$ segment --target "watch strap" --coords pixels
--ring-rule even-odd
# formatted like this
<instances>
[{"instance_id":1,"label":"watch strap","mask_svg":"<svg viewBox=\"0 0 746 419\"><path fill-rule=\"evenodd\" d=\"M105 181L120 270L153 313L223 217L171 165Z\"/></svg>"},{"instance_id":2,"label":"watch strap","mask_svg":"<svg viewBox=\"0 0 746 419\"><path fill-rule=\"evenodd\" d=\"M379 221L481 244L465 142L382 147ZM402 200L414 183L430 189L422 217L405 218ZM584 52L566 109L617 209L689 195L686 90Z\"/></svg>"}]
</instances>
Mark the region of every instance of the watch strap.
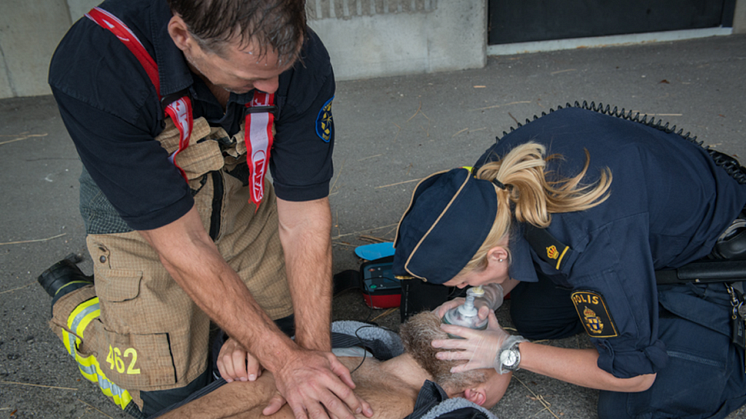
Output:
<instances>
[{"instance_id":1,"label":"watch strap","mask_svg":"<svg viewBox=\"0 0 746 419\"><path fill-rule=\"evenodd\" d=\"M520 352L518 345L522 342L527 342L528 340L519 335L511 335L503 342L500 348L497 352L494 364L497 372L502 375L508 372L513 372L518 370L521 361ZM515 363L511 365L505 365L501 359L504 351L516 351L517 359Z\"/></svg>"}]
</instances>

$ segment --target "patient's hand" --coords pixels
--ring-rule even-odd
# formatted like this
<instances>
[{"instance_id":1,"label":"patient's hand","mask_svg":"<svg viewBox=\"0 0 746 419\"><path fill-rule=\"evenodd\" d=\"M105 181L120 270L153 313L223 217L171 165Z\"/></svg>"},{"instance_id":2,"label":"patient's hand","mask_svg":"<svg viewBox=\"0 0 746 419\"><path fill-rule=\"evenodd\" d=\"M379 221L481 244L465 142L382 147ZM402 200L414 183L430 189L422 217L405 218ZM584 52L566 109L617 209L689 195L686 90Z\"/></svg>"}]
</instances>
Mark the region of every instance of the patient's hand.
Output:
<instances>
[{"instance_id":1,"label":"patient's hand","mask_svg":"<svg viewBox=\"0 0 746 419\"><path fill-rule=\"evenodd\" d=\"M262 368L257 359L242 347L238 342L229 337L224 343L220 350L217 360L217 366L222 377L226 382L239 381L255 381L261 374Z\"/></svg>"}]
</instances>

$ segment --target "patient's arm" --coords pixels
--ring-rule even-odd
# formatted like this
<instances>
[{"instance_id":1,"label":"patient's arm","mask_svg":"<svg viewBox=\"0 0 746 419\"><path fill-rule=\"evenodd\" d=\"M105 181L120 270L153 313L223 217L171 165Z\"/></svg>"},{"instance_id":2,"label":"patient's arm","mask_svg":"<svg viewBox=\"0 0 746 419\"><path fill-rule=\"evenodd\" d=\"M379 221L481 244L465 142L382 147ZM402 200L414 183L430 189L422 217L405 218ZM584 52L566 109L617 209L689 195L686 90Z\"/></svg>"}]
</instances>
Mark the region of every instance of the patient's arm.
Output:
<instances>
[{"instance_id":1,"label":"patient's arm","mask_svg":"<svg viewBox=\"0 0 746 419\"><path fill-rule=\"evenodd\" d=\"M221 419L225 418L238 419L295 419L292 411L286 403L279 412L271 416L263 416L262 411L276 392L273 375L266 370L255 382L235 381L224 385L198 399L160 417L158 419ZM373 419L399 419L412 412L417 394L417 389L407 388L406 384L384 372L380 367L380 362L374 359L366 358L364 363L358 367L363 358L355 357L340 357L339 360L353 372L353 378L357 386L355 392L371 404L374 412ZM360 413L356 418L367 419Z\"/></svg>"},{"instance_id":2,"label":"patient's arm","mask_svg":"<svg viewBox=\"0 0 746 419\"><path fill-rule=\"evenodd\" d=\"M277 391L273 376L269 373L265 373L253 382L246 382L236 381L224 385L204 396L158 418L160 419L193 419L252 418L264 418L262 411ZM270 417L281 419L285 418L294 419L294 414L286 404L281 410Z\"/></svg>"}]
</instances>

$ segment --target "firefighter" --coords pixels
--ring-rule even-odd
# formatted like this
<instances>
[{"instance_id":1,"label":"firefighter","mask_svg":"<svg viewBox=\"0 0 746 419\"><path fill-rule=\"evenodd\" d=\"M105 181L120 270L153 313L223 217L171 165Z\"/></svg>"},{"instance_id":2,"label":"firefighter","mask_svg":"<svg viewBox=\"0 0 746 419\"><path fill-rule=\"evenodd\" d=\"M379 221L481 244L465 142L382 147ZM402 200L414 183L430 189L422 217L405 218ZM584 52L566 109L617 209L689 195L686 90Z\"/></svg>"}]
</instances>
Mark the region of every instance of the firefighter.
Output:
<instances>
[{"instance_id":1,"label":"firefighter","mask_svg":"<svg viewBox=\"0 0 746 419\"><path fill-rule=\"evenodd\" d=\"M70 261L58 263L38 279L54 300L52 326L86 378L92 380L127 413L144 418L204 387L212 378L207 366L211 319L231 337L224 350L249 354L247 369L239 374L243 380L255 380L263 367L273 372L281 397L274 398L267 412L278 410L286 400L298 418L351 418L356 411L371 416L370 405L354 394L350 373L331 353L330 331L332 278L328 189L332 173L334 76L327 51L318 36L307 27L303 0L108 0L74 24L59 45L50 64L49 81L63 120L82 160L80 210L86 225L88 249L94 263L93 284ZM273 184L264 175L271 169Z\"/></svg>"}]
</instances>

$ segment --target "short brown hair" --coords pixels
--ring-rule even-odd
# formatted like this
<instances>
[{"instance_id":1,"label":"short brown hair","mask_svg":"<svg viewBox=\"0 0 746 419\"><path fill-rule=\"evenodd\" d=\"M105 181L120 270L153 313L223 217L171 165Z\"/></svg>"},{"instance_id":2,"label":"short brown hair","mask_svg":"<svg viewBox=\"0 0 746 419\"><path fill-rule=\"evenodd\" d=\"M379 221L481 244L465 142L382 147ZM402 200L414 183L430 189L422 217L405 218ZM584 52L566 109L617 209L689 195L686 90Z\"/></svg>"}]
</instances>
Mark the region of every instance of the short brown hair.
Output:
<instances>
[{"instance_id":1,"label":"short brown hair","mask_svg":"<svg viewBox=\"0 0 746 419\"><path fill-rule=\"evenodd\" d=\"M198 42L202 48L217 54L221 54L226 44L238 39L240 47L244 47L255 41L260 48L256 55L261 56L269 50L277 51L279 62L287 62L295 60L302 44L306 28L305 0L167 0L172 12L179 15L185 22L190 32Z\"/></svg>"},{"instance_id":2,"label":"short brown hair","mask_svg":"<svg viewBox=\"0 0 746 419\"><path fill-rule=\"evenodd\" d=\"M444 390L454 392L459 392L469 387L486 381L486 374L480 370L472 370L460 373L450 373L451 368L464 362L462 361L448 361L437 359L436 353L447 350L432 347L431 342L435 339L448 339L447 333L440 328L441 321L434 313L427 311L413 316L401 325L399 334L402 339L406 352L412 356L421 367L425 369Z\"/></svg>"}]
</instances>

